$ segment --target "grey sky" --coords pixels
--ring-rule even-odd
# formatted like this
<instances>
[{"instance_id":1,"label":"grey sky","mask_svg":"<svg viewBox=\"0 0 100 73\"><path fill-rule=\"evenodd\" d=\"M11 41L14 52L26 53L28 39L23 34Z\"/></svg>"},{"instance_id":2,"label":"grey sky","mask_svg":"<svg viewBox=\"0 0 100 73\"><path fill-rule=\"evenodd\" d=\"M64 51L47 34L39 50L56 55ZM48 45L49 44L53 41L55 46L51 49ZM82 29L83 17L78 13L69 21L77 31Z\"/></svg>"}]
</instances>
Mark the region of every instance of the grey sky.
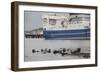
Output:
<instances>
[{"instance_id":1,"label":"grey sky","mask_svg":"<svg viewBox=\"0 0 100 73\"><path fill-rule=\"evenodd\" d=\"M24 29L27 30L32 30L36 28L42 27L42 12L38 12L30 11L25 11L24 14Z\"/></svg>"}]
</instances>

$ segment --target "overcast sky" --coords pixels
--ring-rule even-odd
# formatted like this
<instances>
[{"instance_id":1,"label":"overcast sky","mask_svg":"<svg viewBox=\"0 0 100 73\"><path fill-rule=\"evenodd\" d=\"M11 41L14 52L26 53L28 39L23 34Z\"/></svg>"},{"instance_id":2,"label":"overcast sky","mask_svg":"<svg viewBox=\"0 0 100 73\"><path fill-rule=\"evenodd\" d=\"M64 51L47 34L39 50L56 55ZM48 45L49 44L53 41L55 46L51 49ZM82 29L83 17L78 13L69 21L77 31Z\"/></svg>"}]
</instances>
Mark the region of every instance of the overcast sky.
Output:
<instances>
[{"instance_id":1,"label":"overcast sky","mask_svg":"<svg viewBox=\"0 0 100 73\"><path fill-rule=\"evenodd\" d=\"M42 12L29 11L25 11L24 14L24 29L27 30L32 30L36 28L43 27L42 24Z\"/></svg>"}]
</instances>

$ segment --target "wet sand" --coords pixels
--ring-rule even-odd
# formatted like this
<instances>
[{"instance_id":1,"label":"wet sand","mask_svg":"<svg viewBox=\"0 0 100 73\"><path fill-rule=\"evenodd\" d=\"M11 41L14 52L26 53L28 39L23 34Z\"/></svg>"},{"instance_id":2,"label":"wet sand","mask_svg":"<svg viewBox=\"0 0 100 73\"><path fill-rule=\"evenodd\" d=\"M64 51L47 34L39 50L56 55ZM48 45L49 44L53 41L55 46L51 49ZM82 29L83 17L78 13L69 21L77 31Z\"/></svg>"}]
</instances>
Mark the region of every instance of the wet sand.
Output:
<instances>
[{"instance_id":1,"label":"wet sand","mask_svg":"<svg viewBox=\"0 0 100 73\"><path fill-rule=\"evenodd\" d=\"M44 48L48 48L52 50L53 52L54 49L65 48L70 48L74 50L74 49L78 48L82 48L82 52L89 52L87 51L91 49L89 48L90 46L90 41L88 40L49 40L39 39L29 38L25 38L24 43L25 41L25 44L24 49L25 47L24 56L24 61L41 61L56 60L60 60L75 59L83 59L83 57L82 56L70 55L60 56L62 55L56 54L56 55L52 53L45 54L38 52L40 53L32 53L32 49L40 50L40 49Z\"/></svg>"}]
</instances>

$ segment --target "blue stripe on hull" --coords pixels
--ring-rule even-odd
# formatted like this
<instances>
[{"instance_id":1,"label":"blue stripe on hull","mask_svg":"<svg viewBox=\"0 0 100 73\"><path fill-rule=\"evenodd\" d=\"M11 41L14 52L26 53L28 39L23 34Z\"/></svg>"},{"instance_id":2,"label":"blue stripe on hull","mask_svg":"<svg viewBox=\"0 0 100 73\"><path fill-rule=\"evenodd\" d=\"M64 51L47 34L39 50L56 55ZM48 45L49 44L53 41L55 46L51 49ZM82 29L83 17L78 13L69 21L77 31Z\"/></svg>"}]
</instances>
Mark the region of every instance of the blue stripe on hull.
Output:
<instances>
[{"instance_id":1,"label":"blue stripe on hull","mask_svg":"<svg viewBox=\"0 0 100 73\"><path fill-rule=\"evenodd\" d=\"M72 37L70 38L45 38L45 40L90 40L90 37Z\"/></svg>"},{"instance_id":2,"label":"blue stripe on hull","mask_svg":"<svg viewBox=\"0 0 100 73\"><path fill-rule=\"evenodd\" d=\"M65 30L51 31L44 31L44 35L45 39L68 39L66 38L70 39L68 38L72 39L70 38L74 39L72 38L76 39L81 38L83 39L84 38L85 39L90 37L90 29L83 29L85 30L81 29L83 30Z\"/></svg>"},{"instance_id":3,"label":"blue stripe on hull","mask_svg":"<svg viewBox=\"0 0 100 73\"><path fill-rule=\"evenodd\" d=\"M54 34L61 33L75 33L86 32L90 32L90 29L79 29L77 30L54 30L48 31L50 30L42 31L46 34L47 32L47 34L56 33Z\"/></svg>"}]
</instances>

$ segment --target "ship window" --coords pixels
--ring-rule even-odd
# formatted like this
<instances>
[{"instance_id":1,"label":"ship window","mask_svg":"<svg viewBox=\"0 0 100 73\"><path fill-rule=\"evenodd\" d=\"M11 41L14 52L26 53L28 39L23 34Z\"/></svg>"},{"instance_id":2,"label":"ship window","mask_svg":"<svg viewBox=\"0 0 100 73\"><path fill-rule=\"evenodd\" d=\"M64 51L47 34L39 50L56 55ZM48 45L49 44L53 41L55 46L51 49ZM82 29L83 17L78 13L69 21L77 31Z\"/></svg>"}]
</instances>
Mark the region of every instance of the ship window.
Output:
<instances>
[{"instance_id":1,"label":"ship window","mask_svg":"<svg viewBox=\"0 0 100 73\"><path fill-rule=\"evenodd\" d=\"M44 18L43 21L45 25L47 22L47 18Z\"/></svg>"},{"instance_id":2,"label":"ship window","mask_svg":"<svg viewBox=\"0 0 100 73\"><path fill-rule=\"evenodd\" d=\"M56 23L56 19L49 19L49 24L51 25L55 25Z\"/></svg>"},{"instance_id":3,"label":"ship window","mask_svg":"<svg viewBox=\"0 0 100 73\"><path fill-rule=\"evenodd\" d=\"M64 21L61 22L62 27L64 27Z\"/></svg>"},{"instance_id":4,"label":"ship window","mask_svg":"<svg viewBox=\"0 0 100 73\"><path fill-rule=\"evenodd\" d=\"M84 28L88 29L90 27L88 26L84 26Z\"/></svg>"}]
</instances>

